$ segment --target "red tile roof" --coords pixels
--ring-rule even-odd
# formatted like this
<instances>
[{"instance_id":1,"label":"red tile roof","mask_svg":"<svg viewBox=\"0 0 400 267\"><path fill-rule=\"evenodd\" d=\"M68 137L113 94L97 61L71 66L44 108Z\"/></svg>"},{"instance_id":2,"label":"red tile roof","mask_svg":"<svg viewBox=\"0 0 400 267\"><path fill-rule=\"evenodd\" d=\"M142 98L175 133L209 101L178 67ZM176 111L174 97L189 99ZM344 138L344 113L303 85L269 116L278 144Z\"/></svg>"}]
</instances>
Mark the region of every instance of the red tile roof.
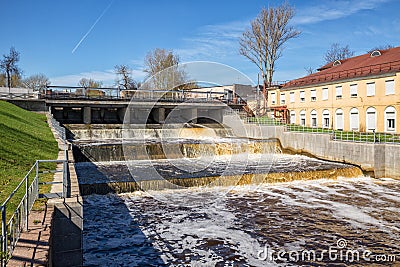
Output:
<instances>
[{"instance_id":1,"label":"red tile roof","mask_svg":"<svg viewBox=\"0 0 400 267\"><path fill-rule=\"evenodd\" d=\"M400 47L384 50L380 50L381 55L372 57L370 53L342 60L338 66L336 63L334 67L334 62L328 64L318 69L319 71L304 77L290 81L282 86L283 89L324 83L354 78L365 77L379 74L400 72Z\"/></svg>"}]
</instances>

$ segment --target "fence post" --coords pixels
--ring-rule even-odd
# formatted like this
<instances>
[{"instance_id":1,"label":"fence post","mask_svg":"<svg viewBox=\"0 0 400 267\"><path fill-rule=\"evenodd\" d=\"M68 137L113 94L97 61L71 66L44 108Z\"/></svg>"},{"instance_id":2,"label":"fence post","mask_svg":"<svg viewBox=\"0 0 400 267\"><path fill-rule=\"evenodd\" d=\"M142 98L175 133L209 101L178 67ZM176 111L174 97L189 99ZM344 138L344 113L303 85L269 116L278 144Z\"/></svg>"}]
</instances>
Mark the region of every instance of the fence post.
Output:
<instances>
[{"instance_id":1,"label":"fence post","mask_svg":"<svg viewBox=\"0 0 400 267\"><path fill-rule=\"evenodd\" d=\"M7 260L8 253L8 249L7 244L8 243L7 238L7 233L6 214L6 205L5 205L1 207L2 225L2 241L1 239L2 245L1 243L2 248L1 255L0 254L1 260L1 267L6 266L5 264Z\"/></svg>"},{"instance_id":2,"label":"fence post","mask_svg":"<svg viewBox=\"0 0 400 267\"><path fill-rule=\"evenodd\" d=\"M67 198L68 190L68 181L67 177L68 169L67 171L68 165L68 161L67 157L66 157L63 163L63 191L62 196L63 194L63 198Z\"/></svg>"},{"instance_id":3,"label":"fence post","mask_svg":"<svg viewBox=\"0 0 400 267\"><path fill-rule=\"evenodd\" d=\"M25 185L26 189L25 194L26 198L25 196L25 230L28 231L28 221L29 211L28 213L29 207L29 192L28 194L29 188L29 173L25 178ZM36 163L37 165L37 162Z\"/></svg>"}]
</instances>

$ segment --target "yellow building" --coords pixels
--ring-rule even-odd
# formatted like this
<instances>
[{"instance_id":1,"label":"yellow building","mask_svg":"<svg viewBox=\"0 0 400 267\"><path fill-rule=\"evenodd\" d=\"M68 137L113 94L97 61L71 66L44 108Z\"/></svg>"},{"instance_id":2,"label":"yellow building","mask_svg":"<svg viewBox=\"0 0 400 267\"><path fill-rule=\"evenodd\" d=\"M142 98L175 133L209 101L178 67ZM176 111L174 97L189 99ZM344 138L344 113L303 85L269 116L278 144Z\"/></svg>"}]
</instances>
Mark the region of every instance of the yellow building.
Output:
<instances>
[{"instance_id":1,"label":"yellow building","mask_svg":"<svg viewBox=\"0 0 400 267\"><path fill-rule=\"evenodd\" d=\"M288 122L311 127L333 128L338 130L368 132L374 131L379 132L400 133L400 46L387 50L375 51L371 53L334 62L321 67L317 72L289 82L277 88L268 91L268 106L272 109L287 108Z\"/></svg>"}]
</instances>

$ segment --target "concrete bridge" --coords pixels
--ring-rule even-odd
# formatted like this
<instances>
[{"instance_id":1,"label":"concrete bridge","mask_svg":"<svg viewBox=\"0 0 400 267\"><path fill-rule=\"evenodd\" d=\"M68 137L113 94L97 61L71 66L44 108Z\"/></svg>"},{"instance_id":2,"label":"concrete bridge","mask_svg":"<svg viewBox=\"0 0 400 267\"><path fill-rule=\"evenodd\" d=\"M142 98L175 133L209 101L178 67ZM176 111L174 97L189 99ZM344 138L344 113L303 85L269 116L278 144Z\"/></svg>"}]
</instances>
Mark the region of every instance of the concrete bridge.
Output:
<instances>
[{"instance_id":1,"label":"concrete bridge","mask_svg":"<svg viewBox=\"0 0 400 267\"><path fill-rule=\"evenodd\" d=\"M228 106L235 109L241 109L245 105L244 101L233 98L231 89L224 92L218 92L199 90L121 90L113 88L90 88L55 86L50 86L45 90L31 97L27 97L26 93L19 95L15 93L8 97L2 94L2 98L25 109L36 111L45 111L50 110L56 120L62 123L85 124L99 123L104 124L120 123L129 122L134 124L153 123L176 123L191 122L198 123L215 122L222 123L224 111Z\"/></svg>"},{"instance_id":2,"label":"concrete bridge","mask_svg":"<svg viewBox=\"0 0 400 267\"><path fill-rule=\"evenodd\" d=\"M147 123L190 122L198 122L198 120L212 120L216 122L222 123L223 115L226 106L223 102L217 101L205 101L201 102L197 101L173 101L165 101L137 100L130 101L116 100L92 100L46 99L46 106L49 107L55 119L63 123L82 123L86 124L97 123L122 123L127 113L126 122L135 123Z\"/></svg>"}]
</instances>

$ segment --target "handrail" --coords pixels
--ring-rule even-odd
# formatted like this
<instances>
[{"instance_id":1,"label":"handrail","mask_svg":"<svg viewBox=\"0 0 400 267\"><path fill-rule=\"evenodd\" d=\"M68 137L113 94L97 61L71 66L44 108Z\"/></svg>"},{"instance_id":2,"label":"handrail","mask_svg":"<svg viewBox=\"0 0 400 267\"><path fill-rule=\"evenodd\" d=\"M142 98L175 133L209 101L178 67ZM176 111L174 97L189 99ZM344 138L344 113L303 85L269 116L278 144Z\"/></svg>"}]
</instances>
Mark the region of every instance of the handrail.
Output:
<instances>
[{"instance_id":1,"label":"handrail","mask_svg":"<svg viewBox=\"0 0 400 267\"><path fill-rule=\"evenodd\" d=\"M2 230L0 234L0 267L5 267L14 250L20 236L23 230L28 230L29 221L28 216L35 202L39 196L39 167L40 163L52 162L57 163L64 163L63 168L64 172L66 167L67 160L36 160L35 162L29 171L14 190L7 198L0 207L1 213L1 222ZM25 192L20 201L14 210L12 210L10 218L7 219L8 214L8 204L19 190L24 186L25 184ZM29 185L29 177L35 168L36 171L35 176ZM66 197L65 193L63 191L63 197ZM66 174L65 171L63 177Z\"/></svg>"},{"instance_id":2,"label":"handrail","mask_svg":"<svg viewBox=\"0 0 400 267\"><path fill-rule=\"evenodd\" d=\"M249 124L254 124L272 126L283 126L285 132L294 132L316 134L326 134L330 135L330 139L334 141L352 142L359 143L376 143L389 144L400 145L400 134L390 133L374 132L376 131L368 132L349 131L335 130L329 127L321 126L310 126L304 125L290 124L284 123L275 119L269 118L258 118L246 117L245 122Z\"/></svg>"},{"instance_id":3,"label":"handrail","mask_svg":"<svg viewBox=\"0 0 400 267\"><path fill-rule=\"evenodd\" d=\"M203 91L199 89L186 90L182 89L173 90L157 89L129 89L125 90L120 88L102 88L86 87L64 86L47 86L46 91L39 97L46 99L85 99L112 100L119 99L123 100L136 99L159 100L172 100L176 101L183 100L187 101L189 99L197 101L211 101L216 99L221 100L225 94L224 92L216 92L211 90L207 91Z\"/></svg>"}]
</instances>

